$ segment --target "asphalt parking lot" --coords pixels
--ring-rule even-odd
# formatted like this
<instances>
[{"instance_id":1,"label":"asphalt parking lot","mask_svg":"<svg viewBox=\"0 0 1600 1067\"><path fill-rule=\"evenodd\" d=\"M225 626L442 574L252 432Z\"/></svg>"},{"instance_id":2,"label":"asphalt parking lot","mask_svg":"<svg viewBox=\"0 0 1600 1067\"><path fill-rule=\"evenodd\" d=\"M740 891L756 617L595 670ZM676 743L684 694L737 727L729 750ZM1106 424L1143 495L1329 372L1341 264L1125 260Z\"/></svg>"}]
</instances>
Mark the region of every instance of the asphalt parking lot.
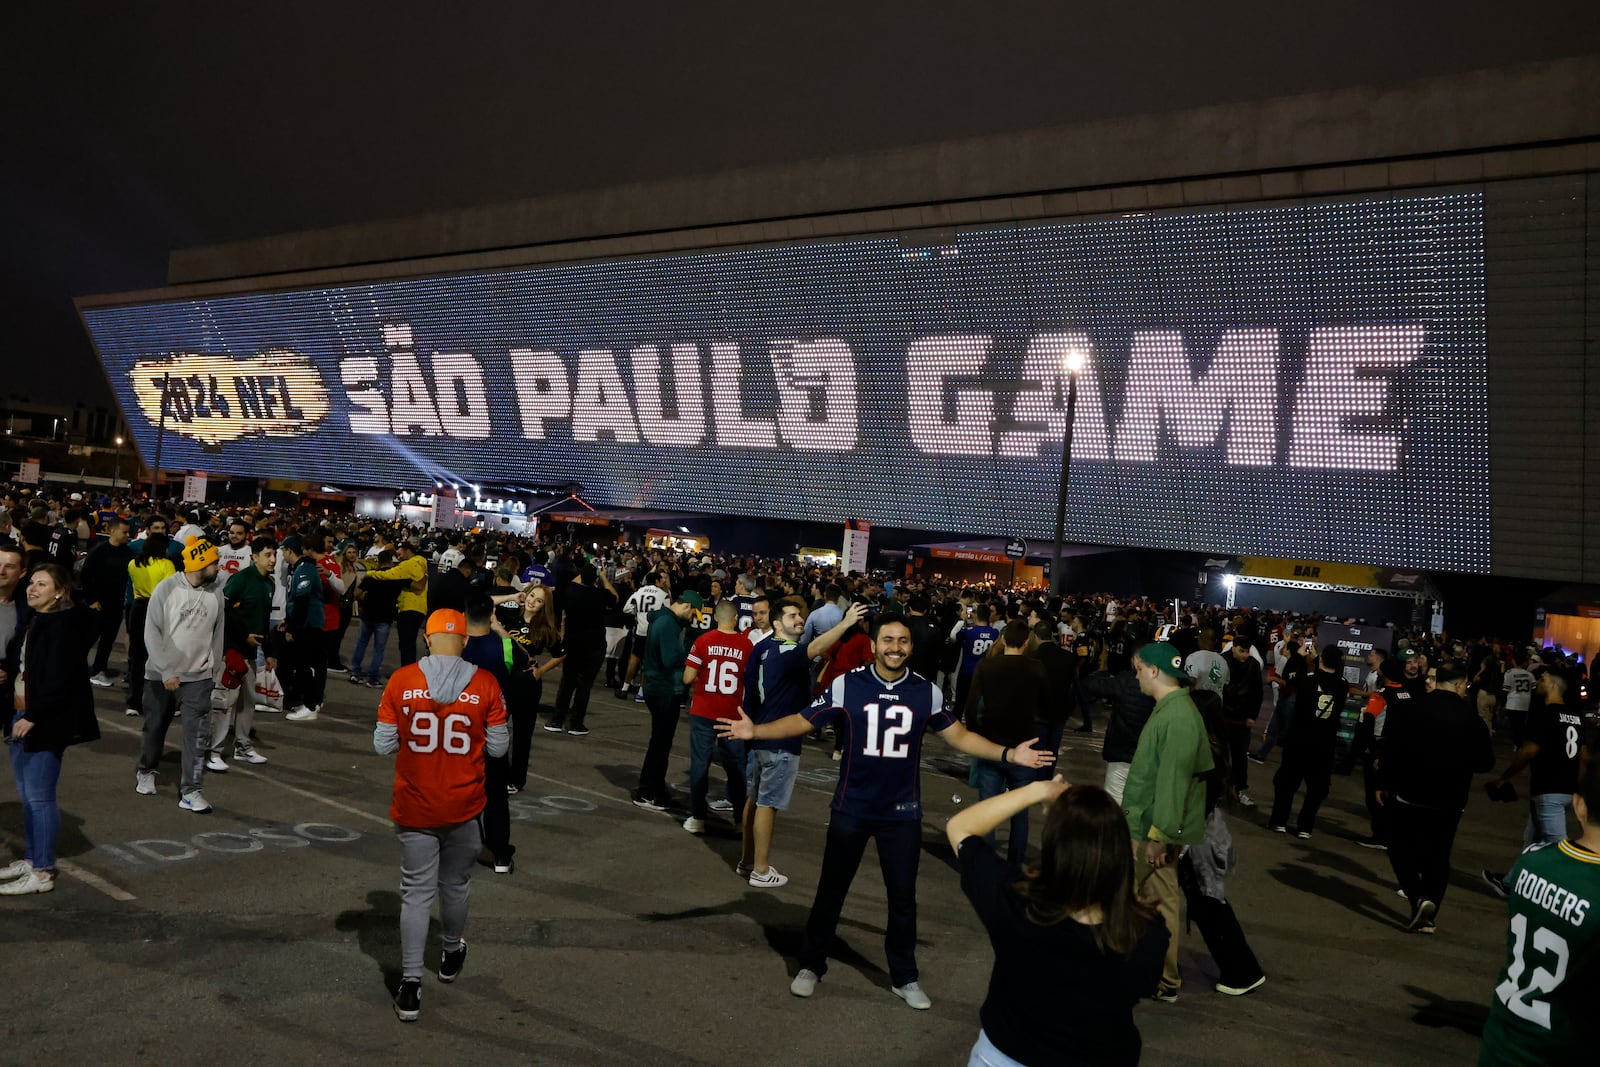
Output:
<instances>
[{"instance_id":1,"label":"asphalt parking lot","mask_svg":"<svg viewBox=\"0 0 1600 1067\"><path fill-rule=\"evenodd\" d=\"M97 690L104 739L69 751L62 778L62 877L55 892L0 905L0 941L8 975L0 1023L0 1063L360 1063L389 1061L581 1064L963 1064L976 1033L991 960L986 938L960 893L941 830L950 811L975 793L940 764L949 750L932 738L925 747L925 851L919 884L919 966L934 1009L915 1013L890 994L882 951L884 896L875 863L862 864L840 931L849 949L808 1002L786 990L817 873L835 765L822 748L808 748L793 809L779 819L772 862L793 879L782 890L755 890L730 872L739 845L730 823L718 816L703 839L628 803L649 728L643 708L596 689L586 739L536 732L530 788L512 802L519 867L511 877L480 870L474 882L467 973L451 987L426 980L421 1021L402 1025L392 1013L385 977L398 971L398 852L387 817L391 763L370 749L376 694L333 677L320 721L300 724L258 715L259 748L271 763L206 777L214 814L200 817L177 809L177 750L169 748L154 799L133 793L138 721L123 717L120 689ZM1253 812L1232 818L1241 866L1228 889L1270 981L1239 1001L1214 993L1215 971L1196 934L1184 940L1182 999L1139 1007L1146 1062L1169 1064L1470 1064L1504 943L1504 906L1477 881L1480 866L1506 867L1520 846L1522 809L1473 799L1456 845L1454 879L1435 938L1400 931L1404 907L1384 856L1355 846L1366 825L1358 779L1336 778L1321 830L1309 843L1267 833ZM1062 766L1070 778L1100 780L1099 738L1072 734ZM0 804L0 858L21 847L20 809L8 780ZM687 768L687 730L679 731L672 778ZM1251 767L1257 796L1265 796L1271 768Z\"/></svg>"}]
</instances>

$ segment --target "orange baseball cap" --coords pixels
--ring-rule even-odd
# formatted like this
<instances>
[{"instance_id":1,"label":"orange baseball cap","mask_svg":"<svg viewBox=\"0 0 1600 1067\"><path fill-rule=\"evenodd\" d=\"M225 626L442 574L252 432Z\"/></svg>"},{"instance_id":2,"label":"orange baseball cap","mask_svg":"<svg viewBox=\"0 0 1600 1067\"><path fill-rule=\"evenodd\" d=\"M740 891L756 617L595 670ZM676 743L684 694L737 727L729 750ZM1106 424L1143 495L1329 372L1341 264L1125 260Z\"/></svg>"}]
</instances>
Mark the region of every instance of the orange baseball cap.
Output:
<instances>
[{"instance_id":1,"label":"orange baseball cap","mask_svg":"<svg viewBox=\"0 0 1600 1067\"><path fill-rule=\"evenodd\" d=\"M452 609L440 609L431 613L426 621L425 632L429 636L442 633L465 636L467 627L465 618L463 613Z\"/></svg>"}]
</instances>

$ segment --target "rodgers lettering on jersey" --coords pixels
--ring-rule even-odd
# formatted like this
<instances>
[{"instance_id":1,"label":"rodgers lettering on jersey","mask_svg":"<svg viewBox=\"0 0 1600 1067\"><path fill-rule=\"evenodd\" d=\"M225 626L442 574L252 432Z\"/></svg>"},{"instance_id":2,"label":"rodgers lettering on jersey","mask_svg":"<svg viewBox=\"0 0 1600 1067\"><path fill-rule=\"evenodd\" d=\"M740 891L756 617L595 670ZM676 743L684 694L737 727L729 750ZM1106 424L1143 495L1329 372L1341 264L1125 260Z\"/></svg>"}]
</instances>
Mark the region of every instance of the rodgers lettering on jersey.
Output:
<instances>
[{"instance_id":1,"label":"rodgers lettering on jersey","mask_svg":"<svg viewBox=\"0 0 1600 1067\"><path fill-rule=\"evenodd\" d=\"M1530 847L1509 874L1507 957L1494 990L1480 1052L1479 1067L1563 1067L1596 1062L1596 1048L1584 1032L1600 993L1600 915L1594 908L1600 901L1600 855L1569 841Z\"/></svg>"}]
</instances>

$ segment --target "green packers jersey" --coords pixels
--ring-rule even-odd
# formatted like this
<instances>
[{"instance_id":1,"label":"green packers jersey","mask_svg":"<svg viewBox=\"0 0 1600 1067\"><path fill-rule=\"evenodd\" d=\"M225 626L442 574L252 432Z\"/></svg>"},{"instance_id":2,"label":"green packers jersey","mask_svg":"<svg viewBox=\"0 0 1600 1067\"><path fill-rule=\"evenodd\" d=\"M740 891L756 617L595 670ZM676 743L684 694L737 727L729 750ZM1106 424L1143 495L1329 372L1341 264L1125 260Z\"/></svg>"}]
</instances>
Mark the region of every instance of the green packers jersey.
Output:
<instances>
[{"instance_id":1,"label":"green packers jersey","mask_svg":"<svg viewBox=\"0 0 1600 1067\"><path fill-rule=\"evenodd\" d=\"M1505 879L1509 888L1507 960L1494 991L1480 1051L1479 1067L1559 1067L1600 1062L1600 1047L1583 1034L1600 1000L1600 855L1568 841L1530 847Z\"/></svg>"}]
</instances>

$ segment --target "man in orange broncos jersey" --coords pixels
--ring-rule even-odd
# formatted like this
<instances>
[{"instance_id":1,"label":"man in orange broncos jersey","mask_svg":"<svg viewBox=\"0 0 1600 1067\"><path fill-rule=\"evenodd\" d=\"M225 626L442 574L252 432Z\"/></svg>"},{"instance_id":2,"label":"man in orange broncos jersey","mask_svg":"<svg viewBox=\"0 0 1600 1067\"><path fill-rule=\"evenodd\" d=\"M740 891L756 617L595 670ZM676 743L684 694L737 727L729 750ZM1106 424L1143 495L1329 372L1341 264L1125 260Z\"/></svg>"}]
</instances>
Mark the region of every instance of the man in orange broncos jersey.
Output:
<instances>
[{"instance_id":1,"label":"man in orange broncos jersey","mask_svg":"<svg viewBox=\"0 0 1600 1067\"><path fill-rule=\"evenodd\" d=\"M386 685L379 708L373 746L380 755L397 754L391 814L402 853L401 892L402 981L395 995L395 1010L402 1022L419 1018L425 941L433 899L440 897L444 952L437 976L443 982L453 982L464 968L467 946L463 936L467 917L472 867L483 845L477 817L485 805L485 756L503 756L509 745L508 715L495 677L460 658L467 637L465 616L454 610L437 610L429 616L424 630L429 655L396 671Z\"/></svg>"}]
</instances>

